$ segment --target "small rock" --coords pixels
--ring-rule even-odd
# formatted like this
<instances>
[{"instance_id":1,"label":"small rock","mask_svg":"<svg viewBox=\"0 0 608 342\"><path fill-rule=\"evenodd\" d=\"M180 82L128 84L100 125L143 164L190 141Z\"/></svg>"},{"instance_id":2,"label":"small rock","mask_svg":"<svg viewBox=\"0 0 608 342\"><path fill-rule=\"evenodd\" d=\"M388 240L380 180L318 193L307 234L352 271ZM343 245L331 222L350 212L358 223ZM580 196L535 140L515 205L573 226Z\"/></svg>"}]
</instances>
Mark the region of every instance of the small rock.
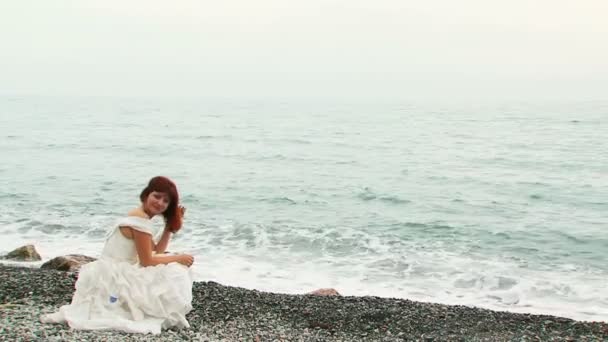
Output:
<instances>
[{"instance_id":1,"label":"small rock","mask_svg":"<svg viewBox=\"0 0 608 342\"><path fill-rule=\"evenodd\" d=\"M3 259L7 259L19 261L37 261L42 260L40 256L33 245L25 245L14 250L10 252L6 255L1 257Z\"/></svg>"},{"instance_id":2,"label":"small rock","mask_svg":"<svg viewBox=\"0 0 608 342\"><path fill-rule=\"evenodd\" d=\"M41 268L46 269L53 269L63 271L68 271L73 272L79 270L81 266L85 264L96 260L97 259L88 256L71 254L71 255L60 256L52 259L48 261L41 265Z\"/></svg>"},{"instance_id":3,"label":"small rock","mask_svg":"<svg viewBox=\"0 0 608 342\"><path fill-rule=\"evenodd\" d=\"M325 296L341 296L335 289L331 288L321 288L319 289L318 289L308 293L306 293L312 295Z\"/></svg>"}]
</instances>

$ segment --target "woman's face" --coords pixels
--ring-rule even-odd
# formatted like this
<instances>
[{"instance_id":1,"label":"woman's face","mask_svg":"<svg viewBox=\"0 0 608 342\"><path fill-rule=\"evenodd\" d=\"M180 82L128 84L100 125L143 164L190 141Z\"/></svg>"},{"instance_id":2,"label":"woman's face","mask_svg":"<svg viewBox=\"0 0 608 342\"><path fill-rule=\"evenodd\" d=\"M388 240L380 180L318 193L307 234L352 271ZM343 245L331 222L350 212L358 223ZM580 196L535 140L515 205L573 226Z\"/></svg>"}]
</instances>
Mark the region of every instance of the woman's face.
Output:
<instances>
[{"instance_id":1,"label":"woman's face","mask_svg":"<svg viewBox=\"0 0 608 342\"><path fill-rule=\"evenodd\" d=\"M158 215L163 213L167 209L170 202L170 198L168 194L163 192L159 192L153 191L148 196L144 204L144 208L147 213L152 216Z\"/></svg>"}]
</instances>

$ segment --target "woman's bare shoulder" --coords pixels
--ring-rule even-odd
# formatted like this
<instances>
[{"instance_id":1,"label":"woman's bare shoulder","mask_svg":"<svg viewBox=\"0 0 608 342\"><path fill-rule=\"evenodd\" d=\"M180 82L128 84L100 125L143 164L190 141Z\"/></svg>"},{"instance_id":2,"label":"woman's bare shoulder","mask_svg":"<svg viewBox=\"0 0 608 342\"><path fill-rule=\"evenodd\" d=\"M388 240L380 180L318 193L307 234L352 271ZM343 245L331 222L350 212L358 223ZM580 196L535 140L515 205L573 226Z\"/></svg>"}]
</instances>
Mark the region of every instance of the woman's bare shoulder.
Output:
<instances>
[{"instance_id":1,"label":"woman's bare shoulder","mask_svg":"<svg viewBox=\"0 0 608 342\"><path fill-rule=\"evenodd\" d=\"M133 216L147 219L149 218L147 214L140 208L134 208L128 212L128 216Z\"/></svg>"}]
</instances>

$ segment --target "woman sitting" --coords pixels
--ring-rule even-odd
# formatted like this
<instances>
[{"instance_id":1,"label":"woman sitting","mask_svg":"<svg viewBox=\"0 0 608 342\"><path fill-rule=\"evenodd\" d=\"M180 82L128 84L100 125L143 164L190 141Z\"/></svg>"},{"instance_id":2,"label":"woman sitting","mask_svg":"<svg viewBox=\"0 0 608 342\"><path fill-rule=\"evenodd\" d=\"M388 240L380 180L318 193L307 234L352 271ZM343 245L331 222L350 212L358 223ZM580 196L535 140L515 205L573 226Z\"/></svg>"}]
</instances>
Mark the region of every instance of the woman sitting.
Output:
<instances>
[{"instance_id":1,"label":"woman sitting","mask_svg":"<svg viewBox=\"0 0 608 342\"><path fill-rule=\"evenodd\" d=\"M72 329L99 330L118 330L127 332L160 334L161 328L176 327L190 327L185 316L192 308L192 280L189 267L193 264L193 256L186 254L172 255L164 254L172 235L181 228L185 208L179 205L179 195L175 184L167 178L159 176L151 179L140 195L141 205L130 211L126 217L120 219L109 231L101 256L98 260L82 266L79 274L71 304L62 306L58 312L40 317L44 323L54 323L67 322ZM164 217L165 226L161 233L150 220L158 214Z\"/></svg>"}]
</instances>

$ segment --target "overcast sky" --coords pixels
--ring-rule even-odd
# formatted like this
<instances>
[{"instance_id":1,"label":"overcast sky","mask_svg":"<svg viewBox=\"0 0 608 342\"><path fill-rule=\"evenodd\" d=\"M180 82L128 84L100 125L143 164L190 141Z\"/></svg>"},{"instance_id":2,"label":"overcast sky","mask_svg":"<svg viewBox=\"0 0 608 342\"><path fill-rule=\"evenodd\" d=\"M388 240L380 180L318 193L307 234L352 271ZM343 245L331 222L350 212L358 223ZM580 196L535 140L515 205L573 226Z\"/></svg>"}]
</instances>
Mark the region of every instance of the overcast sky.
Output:
<instances>
[{"instance_id":1,"label":"overcast sky","mask_svg":"<svg viewBox=\"0 0 608 342\"><path fill-rule=\"evenodd\" d=\"M306 97L380 98L384 97L517 96L579 97L600 98L608 93L608 0L423 0L305 0L208 1L106 0L3 0L0 5L0 94L135 96Z\"/></svg>"}]
</instances>

